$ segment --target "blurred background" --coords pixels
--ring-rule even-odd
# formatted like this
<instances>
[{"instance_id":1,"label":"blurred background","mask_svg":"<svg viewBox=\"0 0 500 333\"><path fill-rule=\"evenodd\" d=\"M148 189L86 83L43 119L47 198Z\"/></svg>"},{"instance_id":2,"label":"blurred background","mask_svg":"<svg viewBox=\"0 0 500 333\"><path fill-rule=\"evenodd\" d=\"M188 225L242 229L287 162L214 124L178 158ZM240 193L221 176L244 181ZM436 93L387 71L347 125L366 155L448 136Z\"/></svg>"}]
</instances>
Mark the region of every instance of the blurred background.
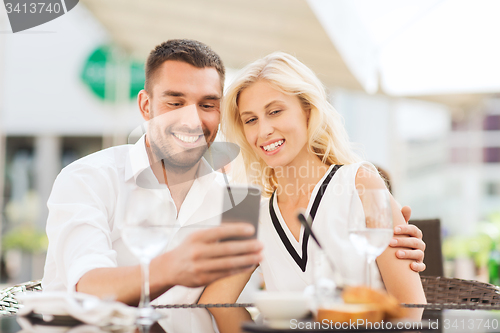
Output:
<instances>
[{"instance_id":1,"label":"blurred background","mask_svg":"<svg viewBox=\"0 0 500 333\"><path fill-rule=\"evenodd\" d=\"M500 247L500 61L500 46L498 42L500 2L493 0L285 0L105 0L81 0L76 7L59 18L37 27L13 35L4 6L0 7L0 171L1 236L1 282L8 284L42 278L47 241L44 232L47 213L46 202L54 180L60 169L82 156L115 145L127 143L128 133L142 122L135 99L144 82L143 66L148 53L155 45L172 38L193 38L208 44L222 57L228 72L228 82L245 64L278 50L290 53L314 70L327 88L332 103L343 116L351 140L357 144L363 157L386 170L390 176L393 193L400 204L412 206L412 219L440 218L445 262L445 275L499 283Z\"/></svg>"}]
</instances>

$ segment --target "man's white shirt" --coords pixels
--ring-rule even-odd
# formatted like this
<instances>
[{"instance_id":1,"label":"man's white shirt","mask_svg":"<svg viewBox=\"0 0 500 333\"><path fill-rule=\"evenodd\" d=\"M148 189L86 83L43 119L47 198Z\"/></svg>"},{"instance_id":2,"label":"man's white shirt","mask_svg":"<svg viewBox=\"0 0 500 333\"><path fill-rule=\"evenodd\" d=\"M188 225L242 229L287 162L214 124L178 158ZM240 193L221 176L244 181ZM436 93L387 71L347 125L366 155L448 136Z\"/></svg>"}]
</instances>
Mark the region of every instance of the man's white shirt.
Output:
<instances>
[{"instance_id":1,"label":"man's white shirt","mask_svg":"<svg viewBox=\"0 0 500 333\"><path fill-rule=\"evenodd\" d=\"M127 198L149 185L160 187L151 169L143 136L135 145L125 145L106 149L83 158L71 164L62 170L55 181L52 192L48 201L49 215L47 223L47 232L49 243L42 286L45 291L75 291L76 284L84 274L95 268L128 266L139 264L138 260L127 248L123 242L120 233L124 223L124 208ZM222 175L213 171L203 158L197 173L202 176L195 179L178 213L170 192L166 186L153 191L166 198L165 213L168 218L174 220L179 226L165 251L171 250L182 242L191 232L219 225L222 206L222 196L225 185ZM203 288L188 288L181 286L175 286L154 301L158 304L192 303L197 301Z\"/></svg>"}]
</instances>

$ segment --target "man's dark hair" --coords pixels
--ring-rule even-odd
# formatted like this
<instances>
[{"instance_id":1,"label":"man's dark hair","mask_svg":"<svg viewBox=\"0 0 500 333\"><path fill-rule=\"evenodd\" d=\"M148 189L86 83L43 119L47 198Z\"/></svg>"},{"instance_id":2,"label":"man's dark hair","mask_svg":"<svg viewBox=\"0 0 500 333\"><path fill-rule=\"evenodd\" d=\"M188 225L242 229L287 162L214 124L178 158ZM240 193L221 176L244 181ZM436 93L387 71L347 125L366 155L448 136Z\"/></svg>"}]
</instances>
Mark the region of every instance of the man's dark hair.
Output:
<instances>
[{"instance_id":1,"label":"man's dark hair","mask_svg":"<svg viewBox=\"0 0 500 333\"><path fill-rule=\"evenodd\" d=\"M152 94L152 85L156 71L166 60L175 60L185 62L198 68L212 67L216 69L219 75L221 83L223 89L225 76L225 69L221 59L210 47L198 41L186 39L171 39L157 46L150 53L145 66L145 90L150 94Z\"/></svg>"}]
</instances>

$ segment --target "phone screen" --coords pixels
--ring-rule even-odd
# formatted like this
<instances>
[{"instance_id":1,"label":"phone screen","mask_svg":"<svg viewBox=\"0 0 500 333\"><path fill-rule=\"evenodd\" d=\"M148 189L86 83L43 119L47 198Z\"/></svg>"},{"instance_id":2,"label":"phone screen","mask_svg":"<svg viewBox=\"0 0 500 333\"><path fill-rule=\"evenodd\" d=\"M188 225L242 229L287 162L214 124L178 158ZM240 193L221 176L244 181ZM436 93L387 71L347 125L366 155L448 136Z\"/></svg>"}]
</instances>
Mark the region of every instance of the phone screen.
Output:
<instances>
[{"instance_id":1,"label":"phone screen","mask_svg":"<svg viewBox=\"0 0 500 333\"><path fill-rule=\"evenodd\" d=\"M255 229L255 233L253 236L242 238L237 238L227 239L225 240L246 239L257 238L257 233L261 195L261 191L258 187L252 186L228 185L224 194L223 207L223 211L221 219L221 223L238 222L246 222L252 224Z\"/></svg>"}]
</instances>

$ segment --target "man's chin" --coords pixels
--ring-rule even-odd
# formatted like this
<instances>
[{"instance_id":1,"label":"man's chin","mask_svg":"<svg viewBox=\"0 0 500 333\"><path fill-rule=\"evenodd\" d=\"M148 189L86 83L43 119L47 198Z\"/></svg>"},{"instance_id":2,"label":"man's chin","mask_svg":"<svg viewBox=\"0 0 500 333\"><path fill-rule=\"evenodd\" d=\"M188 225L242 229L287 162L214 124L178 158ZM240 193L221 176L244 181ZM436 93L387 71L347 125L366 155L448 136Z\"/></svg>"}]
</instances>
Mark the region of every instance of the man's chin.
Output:
<instances>
[{"instance_id":1,"label":"man's chin","mask_svg":"<svg viewBox=\"0 0 500 333\"><path fill-rule=\"evenodd\" d=\"M190 162L182 161L183 162L175 161L176 162L169 161L165 161L165 159L163 164L165 169L167 173L171 172L179 175L188 173L190 171L198 165L199 161L199 160L194 162L188 161Z\"/></svg>"},{"instance_id":2,"label":"man's chin","mask_svg":"<svg viewBox=\"0 0 500 333\"><path fill-rule=\"evenodd\" d=\"M178 161L179 163L183 163L185 161L200 159L208 148L205 143L192 147L181 147L173 143L162 145L160 146L156 145L152 145L151 148L156 160L162 160L167 159L172 160L172 162Z\"/></svg>"},{"instance_id":3,"label":"man's chin","mask_svg":"<svg viewBox=\"0 0 500 333\"><path fill-rule=\"evenodd\" d=\"M181 170L185 170L186 172L190 170L198 164L206 150L206 147L200 150L198 149L193 149L189 151L181 153L178 153L172 156L166 156L162 158L166 169L174 169L177 171Z\"/></svg>"}]
</instances>

